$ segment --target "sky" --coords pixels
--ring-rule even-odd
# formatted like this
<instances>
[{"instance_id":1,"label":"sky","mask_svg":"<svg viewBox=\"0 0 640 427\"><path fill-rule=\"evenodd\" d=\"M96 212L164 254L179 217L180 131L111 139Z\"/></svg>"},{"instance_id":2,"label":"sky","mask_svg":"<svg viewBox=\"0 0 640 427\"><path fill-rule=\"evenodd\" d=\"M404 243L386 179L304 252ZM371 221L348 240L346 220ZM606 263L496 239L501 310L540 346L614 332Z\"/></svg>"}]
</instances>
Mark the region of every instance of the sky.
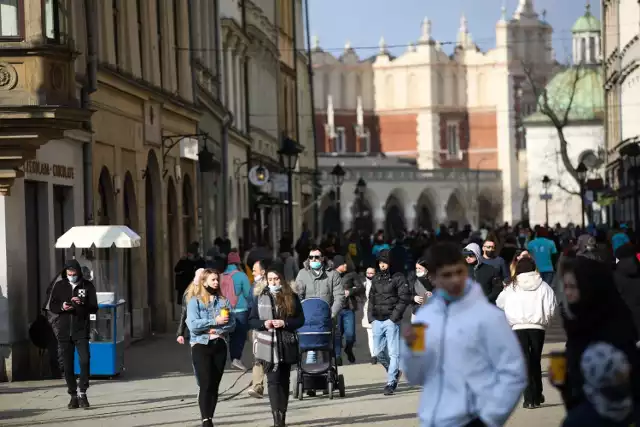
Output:
<instances>
[{"instance_id":1,"label":"sky","mask_svg":"<svg viewBox=\"0 0 640 427\"><path fill-rule=\"evenodd\" d=\"M460 19L463 13L467 16L469 30L474 41L484 50L495 46L495 24L500 18L503 1L506 3L508 17L512 17L519 0L447 0L442 2L426 0L309 0L311 36L318 36L322 48L336 55L341 53L347 41L356 49L360 57L366 57L376 53L379 40L382 35L388 45L405 45L419 39L422 20L426 15L432 22L433 39L443 42L455 41L460 23ZM536 11L541 14L543 10L547 11L546 19L553 27L554 49L558 60L562 62L571 55L571 27L578 18L584 14L586 0L533 0ZM591 0L591 11L595 16L600 17L600 2ZM405 51L407 47L399 47L389 50L396 55Z\"/></svg>"}]
</instances>

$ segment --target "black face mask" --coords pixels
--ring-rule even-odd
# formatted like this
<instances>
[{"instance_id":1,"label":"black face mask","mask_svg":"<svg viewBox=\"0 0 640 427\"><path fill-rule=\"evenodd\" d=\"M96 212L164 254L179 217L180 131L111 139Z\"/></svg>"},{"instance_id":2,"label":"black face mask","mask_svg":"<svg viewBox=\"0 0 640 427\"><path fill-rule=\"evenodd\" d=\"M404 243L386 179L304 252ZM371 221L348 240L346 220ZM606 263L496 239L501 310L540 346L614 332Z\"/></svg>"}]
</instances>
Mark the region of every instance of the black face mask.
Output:
<instances>
[{"instance_id":1,"label":"black face mask","mask_svg":"<svg viewBox=\"0 0 640 427\"><path fill-rule=\"evenodd\" d=\"M488 258L495 258L496 256L496 251L492 250L491 251L487 251L485 252L485 256Z\"/></svg>"},{"instance_id":2,"label":"black face mask","mask_svg":"<svg viewBox=\"0 0 640 427\"><path fill-rule=\"evenodd\" d=\"M217 293L217 289L215 289L211 287L208 286L204 288L212 295L215 295Z\"/></svg>"}]
</instances>

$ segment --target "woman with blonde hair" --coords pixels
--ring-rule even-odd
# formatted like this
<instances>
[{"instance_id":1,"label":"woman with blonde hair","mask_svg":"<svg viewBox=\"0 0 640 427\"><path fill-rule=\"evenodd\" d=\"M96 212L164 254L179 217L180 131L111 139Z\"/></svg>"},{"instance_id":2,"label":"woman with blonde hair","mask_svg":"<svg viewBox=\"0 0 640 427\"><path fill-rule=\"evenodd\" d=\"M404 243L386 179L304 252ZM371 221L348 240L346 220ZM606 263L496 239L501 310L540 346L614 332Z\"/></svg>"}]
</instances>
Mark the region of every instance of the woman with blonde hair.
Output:
<instances>
[{"instance_id":1,"label":"woman with blonde hair","mask_svg":"<svg viewBox=\"0 0 640 427\"><path fill-rule=\"evenodd\" d=\"M270 268L267 272L267 287L255 298L249 318L250 327L256 331L256 338L254 342L254 356L263 365L268 381L268 391L275 427L285 427L290 388L290 377L291 367L297 363L299 358L296 330L303 326L305 320L300 299L280 271Z\"/></svg>"},{"instance_id":2,"label":"woman with blonde hair","mask_svg":"<svg viewBox=\"0 0 640 427\"><path fill-rule=\"evenodd\" d=\"M235 322L230 303L220 292L220 273L212 269L204 269L199 281L194 283L189 289L185 298L187 302L187 318L186 322L190 332L190 342L192 350L192 361L200 390L198 400L203 427L212 427L214 414L218 399L218 393L227 357L229 333L235 329Z\"/></svg>"},{"instance_id":3,"label":"woman with blonde hair","mask_svg":"<svg viewBox=\"0 0 640 427\"><path fill-rule=\"evenodd\" d=\"M182 305L181 316L179 322L177 333L177 337L176 341L180 344L184 344L188 330L186 325L187 309L187 302L186 297L192 287L199 282L201 276L205 269L200 267L195 273L194 278L185 291L182 298Z\"/></svg>"}]
</instances>

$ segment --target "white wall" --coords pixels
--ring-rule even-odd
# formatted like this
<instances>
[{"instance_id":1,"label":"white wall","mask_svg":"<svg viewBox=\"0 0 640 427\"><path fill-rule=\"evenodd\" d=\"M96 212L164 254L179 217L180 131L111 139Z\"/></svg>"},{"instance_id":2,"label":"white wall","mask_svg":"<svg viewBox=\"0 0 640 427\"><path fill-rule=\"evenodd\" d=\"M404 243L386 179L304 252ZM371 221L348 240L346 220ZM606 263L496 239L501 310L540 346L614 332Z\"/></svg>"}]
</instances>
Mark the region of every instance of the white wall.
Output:
<instances>
[{"instance_id":1,"label":"white wall","mask_svg":"<svg viewBox=\"0 0 640 427\"><path fill-rule=\"evenodd\" d=\"M233 246L238 246L238 238L242 236L242 219L248 215L248 191L247 178L248 172L246 166L246 151L244 147L230 142L228 152L228 168L229 174L227 180L228 190L226 195L228 199L223 201L223 205L227 210L227 228L228 236ZM243 163L244 165L238 166Z\"/></svg>"},{"instance_id":2,"label":"white wall","mask_svg":"<svg viewBox=\"0 0 640 427\"><path fill-rule=\"evenodd\" d=\"M549 191L552 195L552 199L549 203L549 223L554 224L558 222L565 226L569 221L575 224L581 224L581 202L578 196L569 194L558 187L555 183L560 182L562 186L572 191L579 191L579 186L563 166L559 155L560 143L555 129L551 126L539 127L527 127L527 175L529 194L529 211L531 224L543 224L545 220L545 204L539 197L544 191L541 181L545 174L549 176L552 181ZM604 140L604 130L602 125L596 124L565 127L565 136L569 143L568 153L573 165L577 166L580 154L586 150L590 149L597 153L598 147L602 147Z\"/></svg>"}]
</instances>

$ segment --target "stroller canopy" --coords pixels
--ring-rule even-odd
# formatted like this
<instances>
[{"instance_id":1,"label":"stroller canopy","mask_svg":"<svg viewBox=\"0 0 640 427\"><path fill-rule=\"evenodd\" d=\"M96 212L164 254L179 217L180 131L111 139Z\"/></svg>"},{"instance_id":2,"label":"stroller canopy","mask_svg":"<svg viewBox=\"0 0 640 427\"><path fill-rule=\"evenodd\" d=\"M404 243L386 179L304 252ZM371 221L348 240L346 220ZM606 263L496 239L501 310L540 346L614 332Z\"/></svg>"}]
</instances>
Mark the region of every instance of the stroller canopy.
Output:
<instances>
[{"instance_id":1,"label":"stroller canopy","mask_svg":"<svg viewBox=\"0 0 640 427\"><path fill-rule=\"evenodd\" d=\"M327 302L319 298L310 298L302 301L302 306L305 318L305 323L298 331L298 337L300 350L304 351L315 350L330 349L332 337L332 330L331 307Z\"/></svg>"}]
</instances>

